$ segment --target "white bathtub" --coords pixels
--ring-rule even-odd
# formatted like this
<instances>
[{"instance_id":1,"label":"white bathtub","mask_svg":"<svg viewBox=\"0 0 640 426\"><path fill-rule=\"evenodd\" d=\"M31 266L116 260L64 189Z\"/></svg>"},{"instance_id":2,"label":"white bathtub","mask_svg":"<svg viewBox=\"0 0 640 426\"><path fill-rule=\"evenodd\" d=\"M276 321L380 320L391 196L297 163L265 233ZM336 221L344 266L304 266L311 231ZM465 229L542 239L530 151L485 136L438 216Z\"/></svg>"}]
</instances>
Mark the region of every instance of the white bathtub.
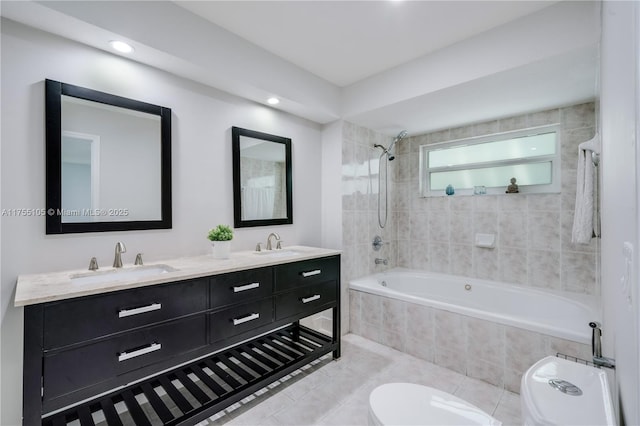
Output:
<instances>
[{"instance_id":1,"label":"white bathtub","mask_svg":"<svg viewBox=\"0 0 640 426\"><path fill-rule=\"evenodd\" d=\"M598 298L592 296L547 290L477 279L420 271L398 268L381 273L350 281L351 289L419 304L485 320L491 321L585 344L591 344L591 330L587 323L601 320Z\"/></svg>"}]
</instances>

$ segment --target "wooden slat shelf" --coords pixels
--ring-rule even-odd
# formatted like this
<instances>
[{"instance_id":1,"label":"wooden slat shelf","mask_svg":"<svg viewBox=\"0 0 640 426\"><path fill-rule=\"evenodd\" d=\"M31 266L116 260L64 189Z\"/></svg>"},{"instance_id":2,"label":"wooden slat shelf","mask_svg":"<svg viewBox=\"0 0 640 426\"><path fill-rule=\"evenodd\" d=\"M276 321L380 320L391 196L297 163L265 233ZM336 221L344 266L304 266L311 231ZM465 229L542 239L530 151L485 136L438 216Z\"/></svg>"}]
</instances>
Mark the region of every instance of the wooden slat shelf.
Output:
<instances>
[{"instance_id":1,"label":"wooden slat shelf","mask_svg":"<svg viewBox=\"0 0 640 426\"><path fill-rule=\"evenodd\" d=\"M43 418L43 426L67 425L78 420L81 426L98 423L116 426L125 424L124 417L138 425L148 425L161 423L168 426L192 424L205 419L278 379L322 356L337 349L338 344L330 337L295 323L288 326L193 362L118 390L112 393ZM114 406L123 404L127 409L127 413L118 413Z\"/></svg>"}]
</instances>

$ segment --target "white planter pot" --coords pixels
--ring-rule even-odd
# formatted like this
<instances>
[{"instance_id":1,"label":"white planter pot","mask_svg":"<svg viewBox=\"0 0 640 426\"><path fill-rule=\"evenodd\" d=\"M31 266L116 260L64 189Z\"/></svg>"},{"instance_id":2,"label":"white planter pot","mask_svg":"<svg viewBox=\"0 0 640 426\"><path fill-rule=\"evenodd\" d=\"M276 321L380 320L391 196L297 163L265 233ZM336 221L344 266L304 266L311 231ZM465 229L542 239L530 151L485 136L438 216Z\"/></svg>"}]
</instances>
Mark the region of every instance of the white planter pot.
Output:
<instances>
[{"instance_id":1,"label":"white planter pot","mask_svg":"<svg viewBox=\"0 0 640 426\"><path fill-rule=\"evenodd\" d=\"M213 253L213 257L217 259L227 259L230 257L231 241L211 241L212 249Z\"/></svg>"}]
</instances>

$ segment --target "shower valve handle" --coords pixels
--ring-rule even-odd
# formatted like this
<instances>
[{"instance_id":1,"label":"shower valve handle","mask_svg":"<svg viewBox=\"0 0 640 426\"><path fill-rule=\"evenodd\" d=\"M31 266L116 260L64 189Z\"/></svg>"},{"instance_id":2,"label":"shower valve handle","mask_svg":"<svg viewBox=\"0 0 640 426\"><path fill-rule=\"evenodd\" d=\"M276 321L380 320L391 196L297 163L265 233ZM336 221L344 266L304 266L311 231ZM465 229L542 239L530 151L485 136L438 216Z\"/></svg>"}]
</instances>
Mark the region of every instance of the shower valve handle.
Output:
<instances>
[{"instance_id":1,"label":"shower valve handle","mask_svg":"<svg viewBox=\"0 0 640 426\"><path fill-rule=\"evenodd\" d=\"M373 240L372 244L374 251L379 251L384 243L381 237L376 235Z\"/></svg>"}]
</instances>

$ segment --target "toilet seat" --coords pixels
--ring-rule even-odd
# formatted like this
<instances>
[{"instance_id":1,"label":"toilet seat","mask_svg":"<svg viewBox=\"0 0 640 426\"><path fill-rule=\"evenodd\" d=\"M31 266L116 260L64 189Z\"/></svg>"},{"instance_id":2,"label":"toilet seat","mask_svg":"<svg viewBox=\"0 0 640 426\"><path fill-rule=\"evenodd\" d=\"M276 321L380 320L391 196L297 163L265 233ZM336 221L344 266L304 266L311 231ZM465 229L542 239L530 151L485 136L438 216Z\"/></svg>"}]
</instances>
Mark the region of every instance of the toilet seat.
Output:
<instances>
[{"instance_id":1,"label":"toilet seat","mask_svg":"<svg viewBox=\"0 0 640 426\"><path fill-rule=\"evenodd\" d=\"M499 421L473 405L451 394L426 386L409 383L390 383L379 386L372 391L369 398L369 425L502 425Z\"/></svg>"}]
</instances>

